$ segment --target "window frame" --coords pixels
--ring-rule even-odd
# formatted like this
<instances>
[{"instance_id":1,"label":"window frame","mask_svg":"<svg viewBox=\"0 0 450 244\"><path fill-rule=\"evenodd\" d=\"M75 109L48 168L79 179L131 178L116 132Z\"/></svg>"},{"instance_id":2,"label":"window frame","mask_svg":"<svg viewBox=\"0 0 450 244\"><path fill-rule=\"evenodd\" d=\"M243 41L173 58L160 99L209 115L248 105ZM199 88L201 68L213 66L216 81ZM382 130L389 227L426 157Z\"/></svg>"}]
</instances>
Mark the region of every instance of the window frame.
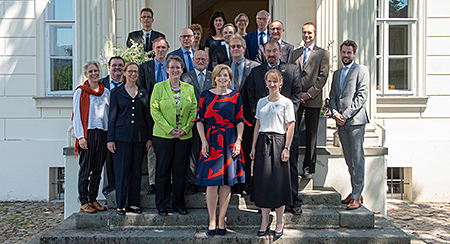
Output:
<instances>
[{"instance_id":1,"label":"window frame","mask_svg":"<svg viewBox=\"0 0 450 244\"><path fill-rule=\"evenodd\" d=\"M389 0L379 0L380 5L379 7L381 16L377 16L376 20L376 24L380 31L376 34L375 57L377 66L376 77L377 85L381 86L376 91L377 96L393 95L408 96L416 96L418 83L417 70L418 49L417 48L418 44L417 35L418 26L417 11L417 1L412 0L408 0L408 5L412 8L411 17L409 18L389 18ZM410 27L410 40L411 42L409 55L393 55L389 54L389 30L390 26L394 26L397 25L406 25ZM408 70L408 75L409 77L408 82L410 86L408 90L389 90L389 61L393 59L409 59ZM380 51L376 49L379 47ZM381 65L378 65L379 61Z\"/></svg>"},{"instance_id":2,"label":"window frame","mask_svg":"<svg viewBox=\"0 0 450 244\"><path fill-rule=\"evenodd\" d=\"M76 41L75 8L76 4L76 0L72 0L72 15L74 19L70 20L53 20L49 19L51 9L53 9L52 2L48 2L45 15L45 86L46 96L52 97L63 96L69 96L73 95L73 91L77 84L77 75ZM52 76L51 63L52 59L59 58L72 59L72 87L70 90L66 90L52 91ZM56 26L66 27L70 27L72 30L72 54L71 58L67 58L70 56L57 56L51 57L50 52L52 43L51 42L51 31L52 27L58 27Z\"/></svg>"}]
</instances>

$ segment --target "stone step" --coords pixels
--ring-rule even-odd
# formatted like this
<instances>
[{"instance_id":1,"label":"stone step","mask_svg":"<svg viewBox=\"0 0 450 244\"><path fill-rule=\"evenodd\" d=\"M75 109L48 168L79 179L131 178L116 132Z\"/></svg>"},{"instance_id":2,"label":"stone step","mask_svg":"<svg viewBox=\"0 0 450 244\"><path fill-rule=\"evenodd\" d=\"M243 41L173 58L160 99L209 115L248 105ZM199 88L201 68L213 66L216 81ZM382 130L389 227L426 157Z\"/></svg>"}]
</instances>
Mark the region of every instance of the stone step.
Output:
<instances>
[{"instance_id":1,"label":"stone step","mask_svg":"<svg viewBox=\"0 0 450 244\"><path fill-rule=\"evenodd\" d=\"M313 190L303 191L299 192L299 193L303 200L304 208L328 208L333 209L341 207L341 195L331 187L322 187L320 188L314 188ZM250 199L250 195L232 194L229 205L229 209L258 209ZM185 205L187 209L206 209L206 200L205 193L199 192L193 195L185 195ZM147 195L143 193L141 196L140 208L155 209L155 195ZM116 208L116 201L115 190L107 196L108 207L112 209Z\"/></svg>"},{"instance_id":2,"label":"stone step","mask_svg":"<svg viewBox=\"0 0 450 244\"><path fill-rule=\"evenodd\" d=\"M206 229L209 217L206 209L191 209L187 215L181 215L177 213L169 212L168 216L159 216L156 209L144 209L142 214L138 214L128 213L124 216L117 215L115 210L111 210L94 214L89 214L82 212L75 214L76 224L77 228L108 228L112 229L123 228L174 229L172 228L186 229L195 228ZM349 228L374 228L374 214L366 208L362 207L356 210L334 209L304 209L303 215L294 215L288 211L284 215L285 227L288 229L310 229ZM249 209L244 210L240 209L228 209L226 222L228 228L259 228L261 221L261 215L257 210ZM271 212L271 219L275 218L275 212ZM272 220L272 227L275 228L275 220Z\"/></svg>"},{"instance_id":3,"label":"stone step","mask_svg":"<svg viewBox=\"0 0 450 244\"><path fill-rule=\"evenodd\" d=\"M179 229L118 229L102 228L80 229L76 229L76 216L73 215L65 220L59 225L46 231L40 235L39 243L53 244L68 243L74 244L101 243L129 243L134 244L149 243L153 244L164 243L231 243L235 244L252 243L258 243L263 244L267 243L288 244L318 243L363 244L369 243L374 244L388 244L393 243L397 244L410 243L410 237L392 224L384 218L380 217L376 217L375 228L365 229L351 229L347 228L333 229L284 229L284 235L280 238L275 240L273 236L273 227L268 235L259 238L256 234L259 228L227 228L229 232L224 236L207 237L205 233L205 227L201 226L193 226L189 228Z\"/></svg>"}]
</instances>

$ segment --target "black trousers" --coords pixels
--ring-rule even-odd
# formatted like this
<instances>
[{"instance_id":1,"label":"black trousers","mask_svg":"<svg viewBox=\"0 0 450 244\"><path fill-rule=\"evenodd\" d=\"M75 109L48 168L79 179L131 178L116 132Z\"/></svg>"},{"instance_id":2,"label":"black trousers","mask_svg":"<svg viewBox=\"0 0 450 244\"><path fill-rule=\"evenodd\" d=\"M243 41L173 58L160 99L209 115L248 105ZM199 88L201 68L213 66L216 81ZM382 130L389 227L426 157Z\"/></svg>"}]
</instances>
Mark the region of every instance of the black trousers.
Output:
<instances>
[{"instance_id":1,"label":"black trousers","mask_svg":"<svg viewBox=\"0 0 450 244\"><path fill-rule=\"evenodd\" d=\"M244 128L243 137L242 147L245 164L245 171L246 181L244 189L246 190L250 190L252 185L252 165L250 155L251 150L252 146L253 136L254 127L253 126L249 126L246 124L244 124Z\"/></svg>"},{"instance_id":2,"label":"black trousers","mask_svg":"<svg viewBox=\"0 0 450 244\"><path fill-rule=\"evenodd\" d=\"M145 152L145 142L133 143L115 141L116 151L113 155L113 160L115 177L116 193L117 208L124 208L126 204L126 200L128 199L128 206L139 206L140 200L140 193L143 157Z\"/></svg>"},{"instance_id":3,"label":"black trousers","mask_svg":"<svg viewBox=\"0 0 450 244\"><path fill-rule=\"evenodd\" d=\"M196 183L197 168L201 149L201 142L195 123L192 129L193 134L191 147L191 151L190 151L188 164L186 172L186 180L187 184L191 184L195 185Z\"/></svg>"},{"instance_id":4,"label":"black trousers","mask_svg":"<svg viewBox=\"0 0 450 244\"><path fill-rule=\"evenodd\" d=\"M298 192L298 166L297 168L298 160L298 151L300 141L299 134L299 124L300 126L299 120L297 120L295 126L294 136L291 144L290 153L290 162L289 166L290 168L291 186L292 192L293 198L292 196L293 203L294 204L289 207L301 207L302 205L302 200L299 195Z\"/></svg>"},{"instance_id":5,"label":"black trousers","mask_svg":"<svg viewBox=\"0 0 450 244\"><path fill-rule=\"evenodd\" d=\"M172 201L172 207L176 210L185 208L184 199L184 185L186 169L189 158L189 154L191 151L191 147L192 139L183 140L177 139L167 139L153 136L153 145L155 150L156 158L155 189L156 189L155 200L156 207L159 209L167 209L170 200L171 192L173 196ZM171 190L171 178L172 180L172 193Z\"/></svg>"},{"instance_id":6,"label":"black trousers","mask_svg":"<svg viewBox=\"0 0 450 244\"><path fill-rule=\"evenodd\" d=\"M79 171L78 184L79 200L82 205L95 202L98 195L99 185L100 184L102 168L106 157L107 149L106 145L107 141L107 132L100 129L92 129L87 131L87 138L86 136L88 150L86 150L79 148L79 163L80 167Z\"/></svg>"},{"instance_id":7,"label":"black trousers","mask_svg":"<svg viewBox=\"0 0 450 244\"><path fill-rule=\"evenodd\" d=\"M115 179L113 161L113 157L112 153L108 150L107 152L105 165L103 171L104 169L103 187L102 192L105 196L115 190Z\"/></svg>"},{"instance_id":8,"label":"black trousers","mask_svg":"<svg viewBox=\"0 0 450 244\"><path fill-rule=\"evenodd\" d=\"M305 129L306 127L305 134L306 135L305 142L306 142L305 149L305 155L303 163L303 172L311 173L315 173L315 169L317 156L316 152L317 140L317 134L320 112L320 108L311 108L300 105L298 112L298 119L300 124L302 117L303 111L306 113L304 114L305 120Z\"/></svg>"}]
</instances>

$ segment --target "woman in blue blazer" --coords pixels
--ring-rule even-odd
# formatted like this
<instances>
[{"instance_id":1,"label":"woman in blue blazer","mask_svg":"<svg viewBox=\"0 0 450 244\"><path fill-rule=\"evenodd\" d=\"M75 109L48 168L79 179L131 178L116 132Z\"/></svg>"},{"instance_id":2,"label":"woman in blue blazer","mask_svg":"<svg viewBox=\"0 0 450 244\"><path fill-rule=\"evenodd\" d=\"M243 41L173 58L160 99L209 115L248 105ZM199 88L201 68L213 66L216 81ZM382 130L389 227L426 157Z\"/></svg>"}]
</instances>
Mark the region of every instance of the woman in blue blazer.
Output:
<instances>
[{"instance_id":1,"label":"woman in blue blazer","mask_svg":"<svg viewBox=\"0 0 450 244\"><path fill-rule=\"evenodd\" d=\"M184 82L181 82L180 77L183 72L184 63L179 56L172 55L167 58L166 67L169 79L155 84L152 94L150 104L151 114L154 121L153 136L153 140L156 157L156 165L155 186L156 190L155 199L156 206L159 214L163 216L167 215L167 209L171 195L173 193L172 206L175 211L181 214L187 214L184 203L184 185L185 173L191 147L192 129L196 117L197 103L193 86ZM172 193L170 189L172 179Z\"/></svg>"},{"instance_id":2,"label":"woman in blue blazer","mask_svg":"<svg viewBox=\"0 0 450 244\"><path fill-rule=\"evenodd\" d=\"M139 66L133 62L128 62L124 67L123 74L121 80L124 84L112 90L110 103L108 140L107 147L113 154L113 162L116 184L116 190L117 212L120 215L125 215L127 211L137 213L143 213L139 207L140 199L141 171L143 158L145 151L149 149L151 145L152 129L150 125L151 121L149 110L149 94L147 90L137 85ZM128 207L125 208L126 199L128 199Z\"/></svg>"}]
</instances>

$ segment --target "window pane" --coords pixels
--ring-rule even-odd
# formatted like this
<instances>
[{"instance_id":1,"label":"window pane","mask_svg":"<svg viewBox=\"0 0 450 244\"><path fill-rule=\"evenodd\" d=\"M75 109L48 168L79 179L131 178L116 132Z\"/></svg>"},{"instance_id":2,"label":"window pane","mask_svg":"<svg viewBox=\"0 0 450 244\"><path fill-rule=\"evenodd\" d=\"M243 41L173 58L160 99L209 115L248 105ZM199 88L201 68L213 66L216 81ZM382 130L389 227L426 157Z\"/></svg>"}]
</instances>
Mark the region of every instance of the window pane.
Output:
<instances>
[{"instance_id":1,"label":"window pane","mask_svg":"<svg viewBox=\"0 0 450 244\"><path fill-rule=\"evenodd\" d=\"M411 1L409 0L389 0L389 17L392 18L411 18L413 17L411 13L412 7Z\"/></svg>"},{"instance_id":2,"label":"window pane","mask_svg":"<svg viewBox=\"0 0 450 244\"><path fill-rule=\"evenodd\" d=\"M73 60L71 59L51 59L50 61L51 83L51 91L55 91L72 90L73 78Z\"/></svg>"},{"instance_id":3,"label":"window pane","mask_svg":"<svg viewBox=\"0 0 450 244\"><path fill-rule=\"evenodd\" d=\"M392 55L410 55L411 53L410 47L411 45L411 26L409 25L390 25L389 28L389 54Z\"/></svg>"},{"instance_id":4,"label":"window pane","mask_svg":"<svg viewBox=\"0 0 450 244\"><path fill-rule=\"evenodd\" d=\"M382 9L381 5L382 7L382 1L384 0L377 0L377 4L376 9L377 18L382 18L382 14L381 13Z\"/></svg>"},{"instance_id":5,"label":"window pane","mask_svg":"<svg viewBox=\"0 0 450 244\"><path fill-rule=\"evenodd\" d=\"M411 62L410 58L405 58L401 59L389 59L389 85L388 89L391 90L411 90L410 83L410 73L409 73L411 65Z\"/></svg>"},{"instance_id":6,"label":"window pane","mask_svg":"<svg viewBox=\"0 0 450 244\"><path fill-rule=\"evenodd\" d=\"M73 0L52 0L49 2L48 9L48 19L51 20L74 20L73 11Z\"/></svg>"},{"instance_id":7,"label":"window pane","mask_svg":"<svg viewBox=\"0 0 450 244\"><path fill-rule=\"evenodd\" d=\"M376 41L377 39L376 46L376 55L381 55L382 51L381 49L382 45L381 46L382 42L382 35L381 31L382 31L381 25L378 24L377 27L377 36Z\"/></svg>"},{"instance_id":8,"label":"window pane","mask_svg":"<svg viewBox=\"0 0 450 244\"><path fill-rule=\"evenodd\" d=\"M72 27L70 26L57 26L53 25L51 26L50 27L50 35L49 33L50 41L50 55L53 56L72 56L73 44L73 34Z\"/></svg>"},{"instance_id":9,"label":"window pane","mask_svg":"<svg viewBox=\"0 0 450 244\"><path fill-rule=\"evenodd\" d=\"M382 69L381 64L381 58L377 58L376 61L376 72L377 70L376 77L376 90L381 90L381 82L382 76L381 67Z\"/></svg>"}]
</instances>

